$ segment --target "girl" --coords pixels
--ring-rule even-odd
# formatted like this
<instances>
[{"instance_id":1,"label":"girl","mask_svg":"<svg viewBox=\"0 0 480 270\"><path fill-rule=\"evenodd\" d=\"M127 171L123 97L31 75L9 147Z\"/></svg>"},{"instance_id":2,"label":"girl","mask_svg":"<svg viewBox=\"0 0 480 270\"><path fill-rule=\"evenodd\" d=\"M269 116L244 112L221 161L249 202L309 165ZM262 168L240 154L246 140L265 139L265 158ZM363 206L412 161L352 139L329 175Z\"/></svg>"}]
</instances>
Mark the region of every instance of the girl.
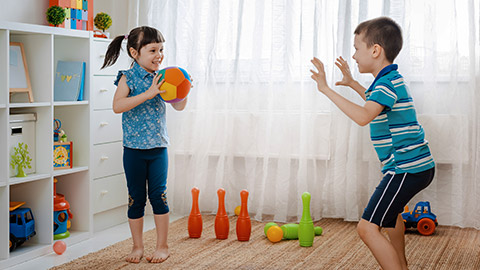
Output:
<instances>
[{"instance_id":1,"label":"girl","mask_svg":"<svg viewBox=\"0 0 480 270\"><path fill-rule=\"evenodd\" d=\"M143 218L148 184L148 197L153 209L157 238L156 250L152 255L146 257L147 261L154 263L164 262L169 256L167 241L169 218L169 209L166 197L166 185L168 166L168 160L167 147L169 143L166 127L165 104L158 94L165 92L158 89L164 81L158 71L164 57L163 50L164 37L158 30L145 26L132 29L129 34L124 36L117 36L108 47L103 68L113 65L118 58L123 40L127 39L127 53L134 61L130 70L120 70L114 83L117 87L113 102L113 112L122 114L123 142L124 147L123 162L126 177L129 196L128 212L129 224L133 241L132 252L127 256L126 261L139 264L144 252L143 237ZM179 111L185 109L187 98L177 103L172 103L172 107Z\"/></svg>"}]
</instances>

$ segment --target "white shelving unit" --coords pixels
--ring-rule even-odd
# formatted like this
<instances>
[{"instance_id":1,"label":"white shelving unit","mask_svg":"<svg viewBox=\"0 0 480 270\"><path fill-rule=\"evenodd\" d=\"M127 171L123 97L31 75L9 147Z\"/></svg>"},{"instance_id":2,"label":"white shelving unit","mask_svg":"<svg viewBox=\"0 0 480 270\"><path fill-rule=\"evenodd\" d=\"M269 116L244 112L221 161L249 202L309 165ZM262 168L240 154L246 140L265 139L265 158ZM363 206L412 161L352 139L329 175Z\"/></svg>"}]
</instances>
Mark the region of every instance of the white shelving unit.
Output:
<instances>
[{"instance_id":1,"label":"white shelving unit","mask_svg":"<svg viewBox=\"0 0 480 270\"><path fill-rule=\"evenodd\" d=\"M91 103L90 99L91 45L94 39L91 32L27 24L0 21L0 195L0 268L11 266L52 252L53 236L53 190L54 178L58 179L57 192L63 194L70 205L73 216L71 222L70 237L62 240L69 245L91 238L93 230L93 215L91 201L91 185L92 181L91 164L92 134L90 128ZM9 121L10 115L19 113L35 113L37 117L35 125L35 156L31 156L35 164L35 172L23 178L10 177L10 134ZM55 68L58 60L83 61L87 63L85 80L84 101L74 102L54 102L53 96ZM36 235L12 252L9 252L9 201L26 201L25 207L31 208L35 219ZM9 92L9 42L19 42L23 44L35 102L29 103L26 94L17 93L10 97ZM73 169L53 170L53 118L61 119L63 129L67 133L69 141L73 141Z\"/></svg>"}]
</instances>

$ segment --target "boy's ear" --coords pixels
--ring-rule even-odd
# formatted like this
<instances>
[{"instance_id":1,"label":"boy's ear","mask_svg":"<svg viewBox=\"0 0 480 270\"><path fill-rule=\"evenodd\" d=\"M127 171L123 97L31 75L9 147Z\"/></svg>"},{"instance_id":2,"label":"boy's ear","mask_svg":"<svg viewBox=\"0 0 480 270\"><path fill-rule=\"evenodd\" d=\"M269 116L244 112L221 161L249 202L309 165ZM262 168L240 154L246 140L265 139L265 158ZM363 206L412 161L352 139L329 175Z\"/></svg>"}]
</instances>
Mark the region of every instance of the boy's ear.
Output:
<instances>
[{"instance_id":1,"label":"boy's ear","mask_svg":"<svg viewBox=\"0 0 480 270\"><path fill-rule=\"evenodd\" d=\"M372 47L372 55L375 59L376 58L380 56L383 50L383 49L380 45L376 44L375 43Z\"/></svg>"},{"instance_id":2,"label":"boy's ear","mask_svg":"<svg viewBox=\"0 0 480 270\"><path fill-rule=\"evenodd\" d=\"M131 47L129 48L130 54L131 56L136 59L138 55L137 49L136 51L135 49Z\"/></svg>"}]
</instances>

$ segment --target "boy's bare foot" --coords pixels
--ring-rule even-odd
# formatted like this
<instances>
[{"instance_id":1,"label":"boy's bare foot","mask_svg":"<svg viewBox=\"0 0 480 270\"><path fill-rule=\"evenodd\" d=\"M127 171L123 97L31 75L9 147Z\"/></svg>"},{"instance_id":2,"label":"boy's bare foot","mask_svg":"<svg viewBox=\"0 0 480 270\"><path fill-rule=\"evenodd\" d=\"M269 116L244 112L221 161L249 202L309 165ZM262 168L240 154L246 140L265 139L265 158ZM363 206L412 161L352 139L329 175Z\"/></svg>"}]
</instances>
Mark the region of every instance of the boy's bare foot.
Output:
<instances>
[{"instance_id":1,"label":"boy's bare foot","mask_svg":"<svg viewBox=\"0 0 480 270\"><path fill-rule=\"evenodd\" d=\"M168 248L163 248L161 249L157 249L150 257L146 257L147 261L148 261L151 263L161 263L165 261L169 256L170 254L168 250Z\"/></svg>"},{"instance_id":2,"label":"boy's bare foot","mask_svg":"<svg viewBox=\"0 0 480 270\"><path fill-rule=\"evenodd\" d=\"M132 263L139 263L141 259L143 256L143 248L132 248L132 249L131 253L127 256L126 261Z\"/></svg>"}]
</instances>

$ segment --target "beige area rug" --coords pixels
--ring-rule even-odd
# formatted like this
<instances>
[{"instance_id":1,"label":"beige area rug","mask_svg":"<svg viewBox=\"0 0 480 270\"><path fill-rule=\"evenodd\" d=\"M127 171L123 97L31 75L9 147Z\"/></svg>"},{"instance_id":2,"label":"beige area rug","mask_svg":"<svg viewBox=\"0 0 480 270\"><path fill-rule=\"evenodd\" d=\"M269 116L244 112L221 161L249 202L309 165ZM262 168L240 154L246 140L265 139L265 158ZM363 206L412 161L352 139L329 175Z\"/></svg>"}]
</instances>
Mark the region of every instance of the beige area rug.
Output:
<instances>
[{"instance_id":1,"label":"beige area rug","mask_svg":"<svg viewBox=\"0 0 480 270\"><path fill-rule=\"evenodd\" d=\"M239 242L236 238L236 217L230 217L230 231L229 238L225 240L216 240L214 232L214 215L203 216L203 230L201 238L195 239L188 238L187 224L188 218L184 217L172 223L169 230L169 244L171 255L168 260L160 264L149 264L144 257L139 264L127 264L124 259L131 249L131 238L54 268L55 269L166 269L300 269L380 269L372 255L356 234L356 222L345 222L339 219L322 219L314 224L323 228L324 232L322 236L316 236L312 247L300 247L297 240L286 240L276 243L272 243L264 236L263 229L265 223L258 222L252 220L252 234L249 242ZM406 248L410 269L449 269L480 269L480 230L440 226L432 236L422 236L415 232L407 233L406 238ZM153 229L144 234L145 244L145 255L153 252L155 245L155 233Z\"/></svg>"}]
</instances>

